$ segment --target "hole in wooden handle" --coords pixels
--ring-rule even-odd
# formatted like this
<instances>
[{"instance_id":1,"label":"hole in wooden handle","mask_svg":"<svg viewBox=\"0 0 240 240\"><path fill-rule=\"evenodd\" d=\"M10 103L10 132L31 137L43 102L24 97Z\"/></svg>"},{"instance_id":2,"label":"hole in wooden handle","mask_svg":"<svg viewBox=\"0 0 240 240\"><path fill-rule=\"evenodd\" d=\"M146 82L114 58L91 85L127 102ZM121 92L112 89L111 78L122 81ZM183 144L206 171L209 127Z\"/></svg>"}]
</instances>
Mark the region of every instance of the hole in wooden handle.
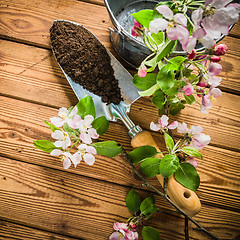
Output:
<instances>
[{"instance_id":1,"label":"hole in wooden handle","mask_svg":"<svg viewBox=\"0 0 240 240\"><path fill-rule=\"evenodd\" d=\"M191 192L187 190L186 190L183 195L184 195L185 198L187 198L191 197Z\"/></svg>"}]
</instances>

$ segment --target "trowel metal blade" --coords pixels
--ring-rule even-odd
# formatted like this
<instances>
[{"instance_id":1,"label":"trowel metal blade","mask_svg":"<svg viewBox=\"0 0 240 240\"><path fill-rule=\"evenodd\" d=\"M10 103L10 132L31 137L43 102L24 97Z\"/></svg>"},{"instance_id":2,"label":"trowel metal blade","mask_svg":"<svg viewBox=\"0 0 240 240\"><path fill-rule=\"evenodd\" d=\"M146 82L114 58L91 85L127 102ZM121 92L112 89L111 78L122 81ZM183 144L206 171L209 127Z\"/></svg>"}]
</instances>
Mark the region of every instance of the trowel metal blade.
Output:
<instances>
[{"instance_id":1,"label":"trowel metal blade","mask_svg":"<svg viewBox=\"0 0 240 240\"><path fill-rule=\"evenodd\" d=\"M138 89L133 85L132 80L132 76L112 54L106 49L107 52L110 57L112 67L114 71L115 78L118 80L121 93L123 100L117 106L125 112L129 112L131 104L139 98ZM105 116L108 120L112 121L116 121L117 116L115 116L112 114L110 105L115 105L113 104L107 105L106 103L102 102L101 97L91 92L84 88L78 83L74 82L66 73L62 67L60 63L58 63L60 67L72 88L78 99L86 97L87 95L92 97L95 104L96 112L96 116ZM93 33L83 26L79 24L70 21L62 20L54 20L57 21L61 21L68 22L73 24L78 25L84 28L93 36L104 46ZM53 47L52 49L54 55L55 55Z\"/></svg>"}]
</instances>

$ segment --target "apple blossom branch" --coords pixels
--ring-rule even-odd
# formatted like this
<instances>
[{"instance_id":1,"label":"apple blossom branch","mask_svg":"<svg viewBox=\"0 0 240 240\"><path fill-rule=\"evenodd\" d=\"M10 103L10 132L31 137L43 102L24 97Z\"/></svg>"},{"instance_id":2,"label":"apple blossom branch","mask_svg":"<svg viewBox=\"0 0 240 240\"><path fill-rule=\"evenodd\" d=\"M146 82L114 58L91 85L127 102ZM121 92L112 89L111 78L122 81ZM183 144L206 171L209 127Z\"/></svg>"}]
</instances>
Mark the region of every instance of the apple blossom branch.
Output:
<instances>
[{"instance_id":1,"label":"apple blossom branch","mask_svg":"<svg viewBox=\"0 0 240 240\"><path fill-rule=\"evenodd\" d=\"M164 198L174 207L178 210L178 212L188 219L197 226L200 230L204 232L209 236L213 238L213 239L220 240L218 237L211 233L206 229L203 227L196 221L185 213L175 204L172 201L168 196L160 191L147 181L147 180L137 169L132 162L127 153L125 149L123 148L121 153L124 158L131 167L134 173L144 182L143 186L145 186L153 190L155 193ZM186 221L185 222L186 224Z\"/></svg>"}]
</instances>

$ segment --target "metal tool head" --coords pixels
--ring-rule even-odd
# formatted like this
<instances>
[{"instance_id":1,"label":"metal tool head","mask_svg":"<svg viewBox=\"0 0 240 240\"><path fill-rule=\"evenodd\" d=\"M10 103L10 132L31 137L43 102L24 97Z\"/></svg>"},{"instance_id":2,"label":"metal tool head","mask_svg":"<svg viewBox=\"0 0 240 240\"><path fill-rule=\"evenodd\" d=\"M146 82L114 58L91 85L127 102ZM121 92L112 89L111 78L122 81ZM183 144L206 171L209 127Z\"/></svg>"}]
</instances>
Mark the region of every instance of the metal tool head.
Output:
<instances>
[{"instance_id":1,"label":"metal tool head","mask_svg":"<svg viewBox=\"0 0 240 240\"><path fill-rule=\"evenodd\" d=\"M79 100L87 95L92 97L95 104L96 112L96 117L104 115L107 119L111 121L115 121L120 118L114 109L120 109L125 113L130 111L131 104L139 98L138 90L132 83L132 76L110 52L105 48L111 60L111 64L114 71L114 75L116 79L117 79L119 83L119 87L121 91L122 100L119 105L112 104L112 103L108 105L102 101L100 97L84 88L78 83L74 82L66 73L62 67L60 63L58 63L68 81ZM70 21L62 20L55 20L54 22L58 21L62 21L77 25L82 27L85 29L93 36L104 46L93 33L83 26L79 24ZM52 46L53 53L55 57L55 52Z\"/></svg>"}]
</instances>

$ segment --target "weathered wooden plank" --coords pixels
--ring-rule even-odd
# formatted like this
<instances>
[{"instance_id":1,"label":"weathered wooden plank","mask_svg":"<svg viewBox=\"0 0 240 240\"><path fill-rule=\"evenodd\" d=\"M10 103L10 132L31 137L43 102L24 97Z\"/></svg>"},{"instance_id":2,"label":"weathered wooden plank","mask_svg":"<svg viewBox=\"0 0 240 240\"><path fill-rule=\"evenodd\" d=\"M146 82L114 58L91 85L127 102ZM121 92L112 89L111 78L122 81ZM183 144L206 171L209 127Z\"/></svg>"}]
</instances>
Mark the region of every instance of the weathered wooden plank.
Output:
<instances>
[{"instance_id":1,"label":"weathered wooden plank","mask_svg":"<svg viewBox=\"0 0 240 240\"><path fill-rule=\"evenodd\" d=\"M76 238L69 237L65 236L63 236L53 233L32 228L17 224L2 220L0 220L0 236L2 239L9 240L15 239L16 240L24 240L22 239L31 240L48 240L46 239L53 240L76 240Z\"/></svg>"},{"instance_id":2,"label":"weathered wooden plank","mask_svg":"<svg viewBox=\"0 0 240 240\"><path fill-rule=\"evenodd\" d=\"M6 36L19 39L23 41L30 42L34 44L38 44L49 47L49 40L48 31L54 19L65 19L78 22L86 27L88 27L103 41L109 42L106 33L107 29L110 25L110 21L106 7L88 3L84 1L69 0L62 2L63 1L52 0L51 2L44 0L40 2L36 0L29 2L22 0L1 0L1 19L0 34ZM231 31L232 35L238 36L239 21ZM103 3L102 0L97 1ZM105 36L100 33L102 31ZM90 1L95 1L97 0L87 0ZM82 18L79 18L80 14Z\"/></svg>"},{"instance_id":3,"label":"weathered wooden plank","mask_svg":"<svg viewBox=\"0 0 240 240\"><path fill-rule=\"evenodd\" d=\"M102 5L100 6L105 6L104 0L76 0L78 1L87 2L88 3Z\"/></svg>"},{"instance_id":4,"label":"weathered wooden plank","mask_svg":"<svg viewBox=\"0 0 240 240\"><path fill-rule=\"evenodd\" d=\"M51 132L42 120L47 119L57 114L57 110L49 107L41 106L35 104L4 97L0 97L0 151L3 156L39 165L45 166L62 170L62 165L57 158L53 157L34 148L33 141L39 139L47 139L52 140L50 136ZM240 154L235 152L210 146L202 151L205 160L198 160L198 169L201 179L201 185L198 192L201 200L205 203L210 205L215 204L223 208L232 209L239 209L239 198L240 194L239 185L240 178L239 171L239 164ZM129 166L121 156L118 156L113 159L107 158L102 156L98 156L95 164L91 167L83 163L80 164L77 169L71 168L70 172L123 185L133 185L138 188L141 187L142 182L134 176ZM123 145L126 149L130 150L130 140L124 127L119 124L111 124L109 131L102 136L100 140L114 140ZM154 132L154 137L162 150L164 148L164 144L161 136ZM151 182L159 189L159 184L155 178Z\"/></svg>"},{"instance_id":5,"label":"weathered wooden plank","mask_svg":"<svg viewBox=\"0 0 240 240\"><path fill-rule=\"evenodd\" d=\"M91 30L103 43L107 47L114 52L110 42L108 28L110 25L110 21L105 6L101 6L73 0L61 1L54 0L50 2L46 0L40 2L36 0L29 2L26 6L26 1L22 0L21 1L17 0L12 1L8 0L3 2L0 8L0 18L1 22L0 27L0 35L20 41L29 43L47 48L50 48L49 35L49 29L54 19L65 19L78 22ZM236 92L239 93L240 85L238 78L239 67L237 63L239 60L239 56L238 39L234 39L231 37L225 37L222 43L228 44L230 49L227 55L222 58L223 71L221 76L225 80L222 85L222 88L232 92ZM239 21L232 30L233 33L239 31L234 28L238 29ZM94 18L88 17L94 15ZM81 14L81 18L79 18L79 14Z\"/></svg>"},{"instance_id":6,"label":"weathered wooden plank","mask_svg":"<svg viewBox=\"0 0 240 240\"><path fill-rule=\"evenodd\" d=\"M234 26L231 30L229 34L229 35L233 36L237 38L240 38L240 19Z\"/></svg>"},{"instance_id":7,"label":"weathered wooden plank","mask_svg":"<svg viewBox=\"0 0 240 240\"><path fill-rule=\"evenodd\" d=\"M115 221L125 221L130 215L125 205L125 197L129 188L114 184L105 182L91 178L82 177L69 173L7 159L5 158L0 158L0 194L1 198L0 207L0 217L26 225L79 238L89 239L106 239L112 231L112 223ZM228 239L232 239L239 234L238 230L239 214L230 211L204 206L204 213L199 214L196 219L210 230L221 238ZM164 239L184 239L183 232L183 219L173 216L176 214L169 214L162 207L150 223L154 223L154 226L158 228ZM190 233L193 239L207 239L206 236L200 233L190 226ZM159 207L163 205L160 198L156 196L156 203ZM146 197L146 192L138 191L142 197Z\"/></svg>"},{"instance_id":8,"label":"weathered wooden plank","mask_svg":"<svg viewBox=\"0 0 240 240\"><path fill-rule=\"evenodd\" d=\"M1 22L0 27L0 35L20 40L23 42L45 47L50 48L49 33L49 29L55 19L63 19L77 22L92 30L99 38L99 39L110 46L109 39L109 31L108 33L109 19L107 9L103 6L102 6L81 1L72 0L60 1L54 0L50 1L46 0L40 1L35 0L28 2L24 0L18 0L14 1L10 0L0 0L0 18Z\"/></svg>"},{"instance_id":9,"label":"weathered wooden plank","mask_svg":"<svg viewBox=\"0 0 240 240\"><path fill-rule=\"evenodd\" d=\"M67 81L59 68L50 51L30 46L23 45L3 40L1 41L0 74L0 91L2 94L56 107L66 106L67 107L77 103L77 99ZM211 114L202 114L197 104L186 108L181 114L177 116L177 120L185 122L189 124L197 125L202 122L206 133L212 135L212 144L216 144L225 147L238 149L240 146L238 129L240 125L238 115L239 117L240 108L238 104L233 105L232 102L239 102L239 96L223 93L223 96L214 101L213 107L209 112ZM157 111L147 99L143 98L134 103L131 112L131 116L136 123L145 128L149 129L150 122L157 119ZM231 134L228 133L231 128ZM234 79L231 75L230 79ZM227 78L224 82L228 82Z\"/></svg>"}]
</instances>

